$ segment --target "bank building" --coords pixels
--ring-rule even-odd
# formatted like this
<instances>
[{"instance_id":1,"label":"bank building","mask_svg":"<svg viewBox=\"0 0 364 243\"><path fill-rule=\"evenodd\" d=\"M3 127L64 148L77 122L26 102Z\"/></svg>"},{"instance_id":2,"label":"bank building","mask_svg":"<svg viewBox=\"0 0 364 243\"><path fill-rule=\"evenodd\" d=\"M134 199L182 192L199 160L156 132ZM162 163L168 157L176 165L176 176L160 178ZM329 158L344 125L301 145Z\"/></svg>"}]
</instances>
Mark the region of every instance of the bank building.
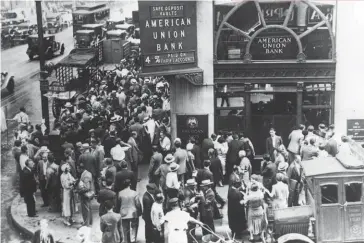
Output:
<instances>
[{"instance_id":1,"label":"bank building","mask_svg":"<svg viewBox=\"0 0 364 243\"><path fill-rule=\"evenodd\" d=\"M360 10L364 5L359 1L354 1L349 4L332 1L225 1L165 1L161 2L139 1L139 20L141 32L142 68L143 75L148 76L163 75L171 83L171 117L173 137L183 137L182 130L186 119L193 117L208 134L219 131L243 131L252 141L255 146L256 154L261 155L265 152L265 140L272 126L285 141L293 127L298 124L314 125L316 129L321 122L327 125L335 124L338 133L347 134L351 123L359 124L364 117L364 97L362 93L364 68L363 58L358 58L354 64L352 58L359 49L364 52L359 29L350 29L351 21L359 21L363 18ZM167 35L169 31L179 35ZM185 24L180 24L183 19Z\"/></svg>"}]
</instances>

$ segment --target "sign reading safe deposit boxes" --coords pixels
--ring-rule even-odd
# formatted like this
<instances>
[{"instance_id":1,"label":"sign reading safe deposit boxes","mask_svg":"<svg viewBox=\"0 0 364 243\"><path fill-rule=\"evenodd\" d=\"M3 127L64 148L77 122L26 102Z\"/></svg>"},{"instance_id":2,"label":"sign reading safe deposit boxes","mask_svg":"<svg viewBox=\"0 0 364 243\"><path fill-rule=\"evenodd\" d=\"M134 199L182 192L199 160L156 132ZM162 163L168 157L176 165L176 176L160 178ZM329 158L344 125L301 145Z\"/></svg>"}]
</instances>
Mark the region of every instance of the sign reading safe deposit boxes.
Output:
<instances>
[{"instance_id":1,"label":"sign reading safe deposit boxes","mask_svg":"<svg viewBox=\"0 0 364 243\"><path fill-rule=\"evenodd\" d=\"M359 142L363 142L364 140L364 119L348 119L347 122L347 135L351 137L354 140Z\"/></svg>"},{"instance_id":2,"label":"sign reading safe deposit boxes","mask_svg":"<svg viewBox=\"0 0 364 243\"><path fill-rule=\"evenodd\" d=\"M143 61L143 72L147 72L168 71L172 69L183 69L196 67L197 63L197 37L196 14L196 2L192 1L139 1L139 14L141 42L141 49Z\"/></svg>"}]
</instances>

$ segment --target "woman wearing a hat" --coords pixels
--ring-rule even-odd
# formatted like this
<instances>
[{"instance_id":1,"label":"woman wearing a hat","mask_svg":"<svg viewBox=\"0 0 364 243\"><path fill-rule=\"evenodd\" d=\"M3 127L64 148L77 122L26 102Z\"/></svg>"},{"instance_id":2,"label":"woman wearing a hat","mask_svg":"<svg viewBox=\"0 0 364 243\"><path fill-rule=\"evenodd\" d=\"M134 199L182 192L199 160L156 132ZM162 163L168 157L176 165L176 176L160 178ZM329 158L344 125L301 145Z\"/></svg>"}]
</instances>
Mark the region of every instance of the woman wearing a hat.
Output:
<instances>
[{"instance_id":1,"label":"woman wearing a hat","mask_svg":"<svg viewBox=\"0 0 364 243\"><path fill-rule=\"evenodd\" d=\"M62 211L62 215L65 217L64 224L70 226L72 222L73 224L72 216L75 211L75 203L72 190L76 181L74 177L71 175L70 171L70 167L68 163L64 163L61 167L62 172L63 172L60 178L63 191Z\"/></svg>"},{"instance_id":2,"label":"woman wearing a hat","mask_svg":"<svg viewBox=\"0 0 364 243\"><path fill-rule=\"evenodd\" d=\"M272 192L267 191L268 195L273 199L272 203L273 209L278 209L287 208L288 206L289 190L288 185L283 182L284 177L283 174L279 173L277 173L276 177L277 183L273 185L272 190Z\"/></svg>"},{"instance_id":3,"label":"woman wearing a hat","mask_svg":"<svg viewBox=\"0 0 364 243\"><path fill-rule=\"evenodd\" d=\"M166 177L166 187L168 199L169 198L177 197L179 192L180 186L178 179L177 170L178 172L179 165L174 162L174 158L173 155L169 154L168 154L165 159L165 160L170 161L172 160L171 164L169 166L169 172ZM173 160L172 158L173 156Z\"/></svg>"}]
</instances>

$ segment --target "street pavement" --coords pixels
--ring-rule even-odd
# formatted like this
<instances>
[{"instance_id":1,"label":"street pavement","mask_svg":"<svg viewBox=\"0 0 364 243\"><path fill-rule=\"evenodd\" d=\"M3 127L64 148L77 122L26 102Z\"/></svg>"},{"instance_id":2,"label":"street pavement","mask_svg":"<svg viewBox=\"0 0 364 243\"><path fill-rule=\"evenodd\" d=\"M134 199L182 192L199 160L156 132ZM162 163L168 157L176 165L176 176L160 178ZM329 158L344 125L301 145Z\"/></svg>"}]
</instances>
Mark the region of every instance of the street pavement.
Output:
<instances>
[{"instance_id":1,"label":"street pavement","mask_svg":"<svg viewBox=\"0 0 364 243\"><path fill-rule=\"evenodd\" d=\"M28 44L25 44L5 50L1 52L1 70L15 76L15 90L13 94L9 94L5 92L1 92L1 107L4 112L7 119L13 118L19 111L19 107L25 107L32 123L33 124L40 123L42 119L41 110L41 104L39 82L39 60L30 61L26 53ZM65 51L64 55L58 56L48 60L45 62L47 63L51 62L55 64L65 57L73 48L73 44L72 27L70 27L57 34L55 40L65 44ZM12 133L16 126L15 122L8 121L8 133ZM8 138L8 134L5 131L2 135L2 143L7 142Z\"/></svg>"}]
</instances>

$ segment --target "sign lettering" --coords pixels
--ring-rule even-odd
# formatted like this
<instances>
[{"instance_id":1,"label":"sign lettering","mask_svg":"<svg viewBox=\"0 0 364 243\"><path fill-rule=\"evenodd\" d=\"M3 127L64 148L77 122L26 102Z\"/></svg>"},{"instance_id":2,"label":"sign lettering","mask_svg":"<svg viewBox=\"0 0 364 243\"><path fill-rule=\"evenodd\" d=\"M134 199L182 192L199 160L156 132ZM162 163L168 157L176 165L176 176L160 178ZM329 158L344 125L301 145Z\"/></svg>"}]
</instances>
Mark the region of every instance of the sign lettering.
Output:
<instances>
[{"instance_id":1,"label":"sign lettering","mask_svg":"<svg viewBox=\"0 0 364 243\"><path fill-rule=\"evenodd\" d=\"M351 137L354 140L358 142L363 142L364 140L364 119L348 119L347 122L347 135Z\"/></svg>"},{"instance_id":2,"label":"sign lettering","mask_svg":"<svg viewBox=\"0 0 364 243\"><path fill-rule=\"evenodd\" d=\"M289 6L290 6L290 2L285 2L281 3L260 3L261 7L266 23L271 24L282 24L288 14ZM288 25L292 25L296 23L294 23L295 17L295 13L294 8L289 18Z\"/></svg>"},{"instance_id":3,"label":"sign lettering","mask_svg":"<svg viewBox=\"0 0 364 243\"><path fill-rule=\"evenodd\" d=\"M197 35L196 16L196 2L182 1L177 4L173 1L154 2L148 1L139 1L139 12L141 43L141 48L143 59L143 72L154 72L175 69L190 68L196 66Z\"/></svg>"},{"instance_id":4,"label":"sign lettering","mask_svg":"<svg viewBox=\"0 0 364 243\"><path fill-rule=\"evenodd\" d=\"M333 22L334 12L334 6L332 5L327 5L321 4L323 5L316 5L319 10L323 13L329 22L332 27ZM313 26L318 23L322 21L322 19L316 10L312 9L313 8L308 8L307 15L308 22L308 26Z\"/></svg>"},{"instance_id":5,"label":"sign lettering","mask_svg":"<svg viewBox=\"0 0 364 243\"><path fill-rule=\"evenodd\" d=\"M199 144L201 144L203 140L204 139L208 137L208 115L177 115L177 136L181 139L183 144L185 145L187 144L189 139L193 137L194 137Z\"/></svg>"}]
</instances>

